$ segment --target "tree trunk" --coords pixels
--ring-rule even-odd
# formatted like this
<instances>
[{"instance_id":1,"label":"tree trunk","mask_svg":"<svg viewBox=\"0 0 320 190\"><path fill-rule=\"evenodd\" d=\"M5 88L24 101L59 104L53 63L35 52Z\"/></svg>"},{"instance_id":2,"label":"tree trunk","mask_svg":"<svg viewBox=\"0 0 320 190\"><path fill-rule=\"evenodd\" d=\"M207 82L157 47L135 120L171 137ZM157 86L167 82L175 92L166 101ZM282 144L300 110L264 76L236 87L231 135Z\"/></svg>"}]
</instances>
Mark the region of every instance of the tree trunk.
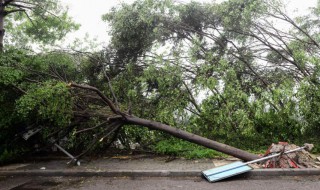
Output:
<instances>
[{"instance_id":1,"label":"tree trunk","mask_svg":"<svg viewBox=\"0 0 320 190\"><path fill-rule=\"evenodd\" d=\"M164 132L173 136L205 147L216 150L223 153L236 157L245 161L249 161L254 160L260 158L259 156L250 153L215 141L193 134L161 123L132 116L120 111L113 103L110 99L103 94L100 90L92 86L86 85L82 85L74 83L70 83L68 86L92 91L96 92L101 98L107 106L109 106L116 116L110 117L106 119L111 123L113 119L116 121L120 119L125 124L129 124L138 125L146 127L150 129L158 130Z\"/></svg>"},{"instance_id":2,"label":"tree trunk","mask_svg":"<svg viewBox=\"0 0 320 190\"><path fill-rule=\"evenodd\" d=\"M4 42L3 44L5 31L4 28L4 15L5 17L4 10L4 1L2 0L0 0L0 53L3 52Z\"/></svg>"},{"instance_id":3,"label":"tree trunk","mask_svg":"<svg viewBox=\"0 0 320 190\"><path fill-rule=\"evenodd\" d=\"M196 144L201 145L208 148L213 149L218 151L235 157L241 159L245 161L249 161L260 158L259 156L227 145L196 135L164 124L157 122L139 118L135 117L131 117L129 116L124 120L130 124L139 125L147 127L151 129L162 131L178 138L183 139Z\"/></svg>"}]
</instances>

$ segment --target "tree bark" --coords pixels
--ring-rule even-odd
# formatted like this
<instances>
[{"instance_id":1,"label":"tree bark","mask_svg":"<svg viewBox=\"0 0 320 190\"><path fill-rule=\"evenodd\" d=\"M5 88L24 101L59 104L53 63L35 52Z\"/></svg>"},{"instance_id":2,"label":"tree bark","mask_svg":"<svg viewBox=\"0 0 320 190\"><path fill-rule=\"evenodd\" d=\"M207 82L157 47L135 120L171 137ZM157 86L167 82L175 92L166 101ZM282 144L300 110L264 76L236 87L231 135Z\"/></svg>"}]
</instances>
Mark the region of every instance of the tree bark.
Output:
<instances>
[{"instance_id":1,"label":"tree bark","mask_svg":"<svg viewBox=\"0 0 320 190\"><path fill-rule=\"evenodd\" d=\"M128 116L125 120L130 124L138 125L147 127L151 129L162 131L166 133L181 139L183 139L196 144L201 145L208 148L213 149L218 151L235 157L241 159L245 161L249 161L254 160L260 158L259 156L236 148L228 145L224 144L205 138L185 131L157 122L139 118L137 117Z\"/></svg>"},{"instance_id":2,"label":"tree bark","mask_svg":"<svg viewBox=\"0 0 320 190\"><path fill-rule=\"evenodd\" d=\"M4 4L4 0L0 0L0 53L3 52L4 42L4 36L5 32L4 27L4 18L5 14L4 10L5 6Z\"/></svg>"}]
</instances>

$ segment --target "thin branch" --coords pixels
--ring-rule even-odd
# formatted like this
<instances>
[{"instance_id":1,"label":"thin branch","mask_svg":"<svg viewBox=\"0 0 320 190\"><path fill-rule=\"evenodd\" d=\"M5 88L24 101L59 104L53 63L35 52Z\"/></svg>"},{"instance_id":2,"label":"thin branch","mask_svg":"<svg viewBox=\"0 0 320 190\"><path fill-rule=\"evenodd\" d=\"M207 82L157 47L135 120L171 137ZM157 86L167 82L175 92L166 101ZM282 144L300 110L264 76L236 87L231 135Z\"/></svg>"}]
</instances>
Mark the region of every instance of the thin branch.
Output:
<instances>
[{"instance_id":1,"label":"thin branch","mask_svg":"<svg viewBox=\"0 0 320 190\"><path fill-rule=\"evenodd\" d=\"M74 134L77 134L91 130L101 127L107 123L109 121L106 121L96 126L84 129L74 132Z\"/></svg>"},{"instance_id":2,"label":"thin branch","mask_svg":"<svg viewBox=\"0 0 320 190\"><path fill-rule=\"evenodd\" d=\"M15 10L6 11L4 12L4 16L6 16L12 13L19 12L23 12L26 10L22 9L13 9Z\"/></svg>"},{"instance_id":3,"label":"thin branch","mask_svg":"<svg viewBox=\"0 0 320 190\"><path fill-rule=\"evenodd\" d=\"M111 100L104 95L101 91L94 87L87 85L82 85L74 83L71 83L67 86L74 87L82 89L90 90L96 92L105 102L115 114L124 114L122 113L121 113L119 109L115 106Z\"/></svg>"},{"instance_id":4,"label":"thin branch","mask_svg":"<svg viewBox=\"0 0 320 190\"><path fill-rule=\"evenodd\" d=\"M13 87L23 94L26 94L26 91L25 91L19 87L15 85L12 84Z\"/></svg>"},{"instance_id":5,"label":"thin branch","mask_svg":"<svg viewBox=\"0 0 320 190\"><path fill-rule=\"evenodd\" d=\"M314 44L315 45L319 48L320 48L320 45L305 31L294 22L289 16L285 14L281 11L278 9L279 12L284 18L273 15L270 15L276 18L280 19L287 22L291 24L297 29L310 39Z\"/></svg>"},{"instance_id":6,"label":"thin branch","mask_svg":"<svg viewBox=\"0 0 320 190\"><path fill-rule=\"evenodd\" d=\"M26 81L35 83L40 84L42 82L39 81L27 78L25 78Z\"/></svg>"},{"instance_id":7,"label":"thin branch","mask_svg":"<svg viewBox=\"0 0 320 190\"><path fill-rule=\"evenodd\" d=\"M13 3L12 3L7 6L9 6L21 8L26 9L32 10L34 8L32 7L26 6Z\"/></svg>"},{"instance_id":8,"label":"thin branch","mask_svg":"<svg viewBox=\"0 0 320 190\"><path fill-rule=\"evenodd\" d=\"M201 114L198 113L192 109L187 107L184 108L184 109L200 117L201 117Z\"/></svg>"},{"instance_id":9,"label":"thin branch","mask_svg":"<svg viewBox=\"0 0 320 190\"><path fill-rule=\"evenodd\" d=\"M103 72L107 80L108 85L114 100L115 104L115 105L119 110L119 104L116 96L115 95L113 88L111 84L110 78L108 76L105 70Z\"/></svg>"},{"instance_id":10,"label":"thin branch","mask_svg":"<svg viewBox=\"0 0 320 190\"><path fill-rule=\"evenodd\" d=\"M102 132L103 137L102 135L99 139L98 136L94 139L92 141L90 145L88 145L86 150L85 150L80 154L75 157L78 159L83 156L90 151L99 140L101 141L115 131L116 131L120 128L122 127L123 123L121 122L111 123L107 128L106 131L104 131ZM111 130L107 130L110 128L112 127L112 129ZM100 136L101 134L101 133L99 134Z\"/></svg>"},{"instance_id":11,"label":"thin branch","mask_svg":"<svg viewBox=\"0 0 320 190\"><path fill-rule=\"evenodd\" d=\"M191 103L192 103L198 112L201 113L201 110L198 104L197 104L195 99L191 91L187 85L183 80L182 82L183 84L187 90L187 91L189 94L190 98L189 98Z\"/></svg>"},{"instance_id":12,"label":"thin branch","mask_svg":"<svg viewBox=\"0 0 320 190\"><path fill-rule=\"evenodd\" d=\"M35 28L36 25L35 24L31 18L25 10L24 12L28 19Z\"/></svg>"}]
</instances>

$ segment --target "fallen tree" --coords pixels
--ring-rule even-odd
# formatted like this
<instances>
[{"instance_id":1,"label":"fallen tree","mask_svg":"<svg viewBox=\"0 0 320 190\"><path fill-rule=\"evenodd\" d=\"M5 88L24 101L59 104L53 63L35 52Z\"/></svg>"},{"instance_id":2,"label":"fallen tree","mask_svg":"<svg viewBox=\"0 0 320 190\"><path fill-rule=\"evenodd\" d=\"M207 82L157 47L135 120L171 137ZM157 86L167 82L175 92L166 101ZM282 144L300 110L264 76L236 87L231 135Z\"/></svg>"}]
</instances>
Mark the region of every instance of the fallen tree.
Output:
<instances>
[{"instance_id":1,"label":"fallen tree","mask_svg":"<svg viewBox=\"0 0 320 190\"><path fill-rule=\"evenodd\" d=\"M67 86L74 88L82 89L88 91L95 92L103 103L108 107L109 107L113 114L108 116L109 115L100 115L101 119L106 121L111 127L107 132L107 134L102 134L101 138L97 138L97 140L93 142L93 144L98 141L98 139L102 139L109 135L113 131L117 130L124 125L137 125L147 127L153 130L158 130L166 133L178 138L183 139L196 144L201 145L208 148L213 149L218 151L238 158L247 161L253 160L259 158L259 156L250 153L237 148L208 139L179 129L173 127L168 125L153 121L136 117L133 115L122 111L107 97L98 89L94 87L87 85L83 85L71 83ZM90 117L93 113L86 112L81 114L74 115L80 117ZM87 151L83 151L85 152L77 156L78 158L84 155Z\"/></svg>"},{"instance_id":2,"label":"fallen tree","mask_svg":"<svg viewBox=\"0 0 320 190\"><path fill-rule=\"evenodd\" d=\"M113 83L120 79L110 78L105 72L99 84L96 80L89 81L90 77L82 78L69 55L63 54L49 54L42 57L40 55L34 56L16 54L12 52L12 57L20 56L27 61L19 62L5 60L0 64L8 64L3 69L11 78L5 77L2 82L2 93L4 97L1 101L6 109L2 112L4 121L1 130L1 141L0 154L5 155L0 160L7 161L13 160L14 155L20 155L24 153L32 153L34 144L47 144L47 149L56 143L60 145L61 139L68 139L67 145L75 152L81 153L75 157L79 158L100 146L104 150L114 142L123 137L122 135L127 128L122 127L130 125L136 129L140 126L159 131L184 140L245 160L252 160L258 158L258 156L236 148L205 138L200 135L196 135L172 126L174 124L163 123L152 121L155 117L150 112L154 108L146 109L144 115L139 112L142 105L150 103L148 101L143 104L127 102L126 98L120 96L127 92L112 91L114 86L115 90L119 85L111 86L111 79ZM42 130L39 134L26 142L21 136L26 133ZM81 84L73 83L69 83L66 81L76 81ZM53 63L47 64L47 60L53 60ZM156 107L157 100L151 103ZM10 51L6 55L6 57L11 57ZM34 65L29 64L29 58ZM43 68L37 68L43 63ZM93 87L95 83L100 88ZM71 67L66 71L67 65ZM18 152L17 147L22 149ZM44 57L45 62L41 62ZM146 140L150 136L145 136ZM95 76L101 76L96 73ZM128 108L128 111L122 111ZM119 94L117 98L115 94ZM130 112L130 104L132 108ZM5 70L7 67L9 71Z\"/></svg>"},{"instance_id":3,"label":"fallen tree","mask_svg":"<svg viewBox=\"0 0 320 190\"><path fill-rule=\"evenodd\" d=\"M313 38L317 33L306 25L312 21L312 16L298 24L287 16L270 1L253 1L249 4L242 1L227 1L221 4L205 4L194 3L171 6L166 3L170 1L138 1L132 5L124 5L103 16L112 28L111 33L112 39L109 46L99 52L56 52L36 54L22 51L7 50L0 57L0 103L4 109L0 111L0 163L2 151L7 155L22 155L17 150L24 141L19 144L11 142L15 135L29 129L37 130L42 125L44 133L39 139L46 141L52 138L58 140L67 137L68 147L75 152L83 151L78 157L82 156L90 149L98 148L94 152L104 151L108 145L118 139L127 148L132 143L139 143L144 148L158 151L157 145L173 150L172 144L180 144L175 139L164 145L160 143L169 139L167 134L246 160L250 160L256 156L226 145L235 146L239 148L256 150L278 140L298 143L301 139L318 144L319 108L318 104L319 94L317 56L318 45ZM287 22L294 27L285 31L269 22L269 18ZM201 102L197 100L199 93L209 92ZM172 10L172 16L163 13L159 10ZM66 85L70 80L78 84L70 84L71 89L67 89ZM276 39L279 43L271 43L267 38ZM268 67L260 64L260 60L268 63ZM161 132L149 131L144 126ZM169 52L158 52L164 48ZM112 82L115 94L110 88ZM311 29L305 32L304 27ZM121 126L135 125L131 127Z\"/></svg>"}]
</instances>

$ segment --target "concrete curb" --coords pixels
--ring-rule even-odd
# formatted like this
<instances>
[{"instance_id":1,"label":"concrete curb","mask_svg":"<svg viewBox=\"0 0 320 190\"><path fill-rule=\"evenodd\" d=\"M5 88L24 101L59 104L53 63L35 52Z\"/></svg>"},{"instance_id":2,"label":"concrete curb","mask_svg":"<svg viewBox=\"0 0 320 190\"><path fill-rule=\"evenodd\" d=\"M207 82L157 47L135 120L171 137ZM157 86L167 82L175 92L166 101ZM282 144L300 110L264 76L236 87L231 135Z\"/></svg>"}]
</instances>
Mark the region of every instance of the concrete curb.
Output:
<instances>
[{"instance_id":1,"label":"concrete curb","mask_svg":"<svg viewBox=\"0 0 320 190\"><path fill-rule=\"evenodd\" d=\"M15 170L13 171L0 171L0 176L42 176L53 177L57 176L80 177L93 177L97 176L102 177L201 177L201 171L197 170L181 171L157 170L121 170L111 171L113 170L107 171L88 171L66 170ZM256 169L241 175L241 177L248 178L263 178L283 176L311 176L320 175L320 169Z\"/></svg>"},{"instance_id":2,"label":"concrete curb","mask_svg":"<svg viewBox=\"0 0 320 190\"><path fill-rule=\"evenodd\" d=\"M80 171L72 170L74 171L52 170L30 170L22 171L17 170L15 171L0 171L0 176L61 176L88 177L92 177L96 176L107 177L188 177L201 176L201 175L200 171L178 171L158 170L152 170L148 171L144 170L128 170L106 171Z\"/></svg>"}]
</instances>

